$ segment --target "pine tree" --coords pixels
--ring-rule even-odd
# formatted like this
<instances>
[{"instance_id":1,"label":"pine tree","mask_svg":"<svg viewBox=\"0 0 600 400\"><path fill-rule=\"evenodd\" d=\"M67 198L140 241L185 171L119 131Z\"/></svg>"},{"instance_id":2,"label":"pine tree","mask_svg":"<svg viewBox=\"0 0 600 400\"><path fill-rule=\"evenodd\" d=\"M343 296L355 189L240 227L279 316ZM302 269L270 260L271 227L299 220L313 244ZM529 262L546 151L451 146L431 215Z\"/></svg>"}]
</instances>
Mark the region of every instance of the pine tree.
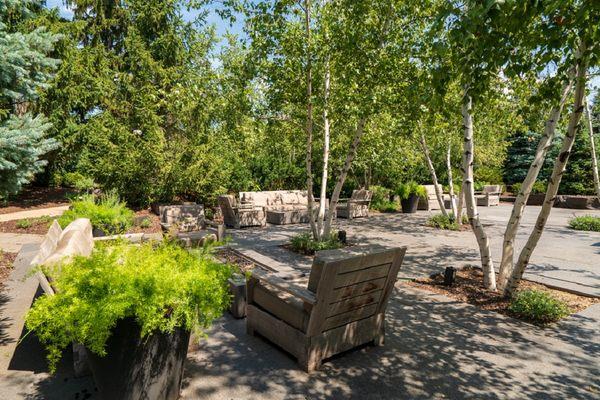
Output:
<instances>
[{"instance_id":1,"label":"pine tree","mask_svg":"<svg viewBox=\"0 0 600 400\"><path fill-rule=\"evenodd\" d=\"M35 16L35 11L41 9L41 3L36 0L9 0L0 3L0 80L0 199L19 192L23 184L30 182L36 172L40 172L47 161L39 159L44 154L57 147L57 141L44 137L50 125L42 114L34 116L29 110L37 96L37 90L46 85L59 61L48 57L58 36L48 32L42 27L27 33L19 32L20 23Z\"/></svg>"}]
</instances>

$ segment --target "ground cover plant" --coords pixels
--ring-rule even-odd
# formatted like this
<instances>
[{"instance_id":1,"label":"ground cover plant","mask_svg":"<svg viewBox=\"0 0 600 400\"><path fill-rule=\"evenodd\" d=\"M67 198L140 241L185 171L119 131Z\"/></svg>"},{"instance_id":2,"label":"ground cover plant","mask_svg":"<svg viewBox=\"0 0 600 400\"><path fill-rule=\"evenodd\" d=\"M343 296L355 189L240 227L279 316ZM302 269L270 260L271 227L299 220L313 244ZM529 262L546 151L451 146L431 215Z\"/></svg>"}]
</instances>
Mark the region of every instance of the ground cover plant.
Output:
<instances>
[{"instance_id":1,"label":"ground cover plant","mask_svg":"<svg viewBox=\"0 0 600 400\"><path fill-rule=\"evenodd\" d=\"M319 241L315 240L310 233L305 233L299 234L291 238L290 245L291 250L303 254L311 255L318 251L323 250L337 249L344 247L344 243L339 240L338 233L334 232L329 237Z\"/></svg>"},{"instance_id":2,"label":"ground cover plant","mask_svg":"<svg viewBox=\"0 0 600 400\"><path fill-rule=\"evenodd\" d=\"M399 204L395 202L390 200L390 197L392 192L390 189L380 186L374 185L369 188L372 192L372 199L370 204L370 208L382 212L393 212L398 211Z\"/></svg>"},{"instance_id":3,"label":"ground cover plant","mask_svg":"<svg viewBox=\"0 0 600 400\"><path fill-rule=\"evenodd\" d=\"M600 232L600 217L589 215L584 216L580 216L574 218L569 221L569 226L571 229L583 231L589 231Z\"/></svg>"},{"instance_id":4,"label":"ground cover plant","mask_svg":"<svg viewBox=\"0 0 600 400\"><path fill-rule=\"evenodd\" d=\"M519 317L543 324L555 322L569 315L570 311L568 307L564 302L557 299L545 291L537 290L526 290L518 292L512 300L508 308L509 311Z\"/></svg>"},{"instance_id":5,"label":"ground cover plant","mask_svg":"<svg viewBox=\"0 0 600 400\"><path fill-rule=\"evenodd\" d=\"M119 196L114 191L97 196L88 194L82 196L77 200L73 201L69 210L65 211L58 221L62 228L65 228L69 223L78 218L88 218L94 227L99 229L108 234L114 234L123 233L129 229L133 224L134 212L127 208L126 204L120 200Z\"/></svg>"},{"instance_id":6,"label":"ground cover plant","mask_svg":"<svg viewBox=\"0 0 600 400\"><path fill-rule=\"evenodd\" d=\"M83 344L95 354L105 355L105 343L118 320L133 316L140 326L143 338L157 331L168 333L179 327L200 332L209 327L213 320L220 316L229 303L229 296L226 286L226 282L231 272L229 267L216 261L204 253L193 254L169 242L144 244L140 246L120 242L113 245L103 245L96 247L90 257L76 257L73 261L57 267L42 267L45 273L50 276L57 291L56 295L45 295L38 298L26 316L27 330L35 332L47 349L50 368L54 370L61 357L62 351L74 341Z\"/></svg>"},{"instance_id":7,"label":"ground cover plant","mask_svg":"<svg viewBox=\"0 0 600 400\"><path fill-rule=\"evenodd\" d=\"M464 215L462 221L463 225L459 225L453 215L448 215L438 214L431 217L427 220L426 225L432 227L445 230L452 230L457 231L461 229L461 226L467 226L468 222L468 218Z\"/></svg>"}]
</instances>

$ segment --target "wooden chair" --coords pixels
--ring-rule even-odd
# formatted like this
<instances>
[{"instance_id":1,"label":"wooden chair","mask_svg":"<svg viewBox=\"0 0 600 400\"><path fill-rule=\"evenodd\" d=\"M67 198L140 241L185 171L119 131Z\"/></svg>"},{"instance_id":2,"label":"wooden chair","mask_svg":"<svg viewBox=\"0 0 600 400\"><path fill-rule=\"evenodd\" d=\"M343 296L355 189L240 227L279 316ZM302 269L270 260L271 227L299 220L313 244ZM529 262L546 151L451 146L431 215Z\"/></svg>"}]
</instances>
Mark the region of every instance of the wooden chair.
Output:
<instances>
[{"instance_id":1,"label":"wooden chair","mask_svg":"<svg viewBox=\"0 0 600 400\"><path fill-rule=\"evenodd\" d=\"M365 189L361 189L359 190L353 190L353 192L350 199L340 199L336 209L337 217L350 219L369 216L369 208L372 197L372 192Z\"/></svg>"},{"instance_id":2,"label":"wooden chair","mask_svg":"<svg viewBox=\"0 0 600 400\"><path fill-rule=\"evenodd\" d=\"M418 210L424 210L428 211L435 210L439 210L440 208L435 189L435 185L422 185L426 188L427 196L425 197L419 197ZM443 188L441 184L438 184L438 188L442 194L443 192ZM443 193L442 195L442 199L445 201L446 197Z\"/></svg>"},{"instance_id":3,"label":"wooden chair","mask_svg":"<svg viewBox=\"0 0 600 400\"><path fill-rule=\"evenodd\" d=\"M245 227L256 226L266 226L266 215L263 207L257 206L251 203L237 203L234 195L222 195L218 197L218 202L223 215L225 225L228 227L238 229Z\"/></svg>"},{"instance_id":4,"label":"wooden chair","mask_svg":"<svg viewBox=\"0 0 600 400\"><path fill-rule=\"evenodd\" d=\"M318 369L324 359L363 344L371 342L376 346L384 345L384 319L386 307L407 247L387 248L376 246L362 246L353 248L318 252L314 260L307 287L255 269L247 284L247 333L253 335L257 333L279 346L296 357L301 367L308 372Z\"/></svg>"}]
</instances>

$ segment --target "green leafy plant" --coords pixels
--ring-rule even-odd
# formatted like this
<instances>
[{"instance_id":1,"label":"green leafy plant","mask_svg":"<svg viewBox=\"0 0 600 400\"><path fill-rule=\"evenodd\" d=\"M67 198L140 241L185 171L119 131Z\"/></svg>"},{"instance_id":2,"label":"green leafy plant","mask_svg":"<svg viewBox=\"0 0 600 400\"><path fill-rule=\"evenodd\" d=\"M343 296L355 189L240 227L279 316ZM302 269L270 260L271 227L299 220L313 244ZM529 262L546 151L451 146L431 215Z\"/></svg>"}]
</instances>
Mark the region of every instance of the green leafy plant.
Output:
<instances>
[{"instance_id":1,"label":"green leafy plant","mask_svg":"<svg viewBox=\"0 0 600 400\"><path fill-rule=\"evenodd\" d=\"M323 250L336 249L343 247L344 245L338 238L337 232L330 234L330 237L320 241L314 239L311 233L302 233L291 238L291 246L294 251L305 254L313 254L317 251Z\"/></svg>"},{"instance_id":2,"label":"green leafy plant","mask_svg":"<svg viewBox=\"0 0 600 400\"><path fill-rule=\"evenodd\" d=\"M537 323L545 324L557 321L569 315L570 311L567 304L555 298L547 292L536 290L525 290L520 292L512 299L508 309L510 312L521 318L527 319Z\"/></svg>"},{"instance_id":3,"label":"green leafy plant","mask_svg":"<svg viewBox=\"0 0 600 400\"><path fill-rule=\"evenodd\" d=\"M31 220L27 219L20 219L22 220L18 220L15 225L17 229L26 229L30 228L33 224Z\"/></svg>"},{"instance_id":4,"label":"green leafy plant","mask_svg":"<svg viewBox=\"0 0 600 400\"><path fill-rule=\"evenodd\" d=\"M140 227L146 229L144 228L149 228L151 226L152 222L149 218L146 218L142 219L139 225Z\"/></svg>"},{"instance_id":5,"label":"green leafy plant","mask_svg":"<svg viewBox=\"0 0 600 400\"><path fill-rule=\"evenodd\" d=\"M544 182L536 181L532 187L531 194L541 194L546 192L546 183ZM515 195L519 193L521 189L522 185L522 183L516 183L512 185L512 190Z\"/></svg>"},{"instance_id":6,"label":"green leafy plant","mask_svg":"<svg viewBox=\"0 0 600 400\"><path fill-rule=\"evenodd\" d=\"M600 232L600 217L589 215L584 216L580 216L574 218L569 221L569 228L582 231L589 231Z\"/></svg>"},{"instance_id":7,"label":"green leafy plant","mask_svg":"<svg viewBox=\"0 0 600 400\"><path fill-rule=\"evenodd\" d=\"M133 211L127 208L125 203L121 202L117 194L113 192L109 192L100 196L84 195L78 200L73 201L69 210L65 211L58 221L62 228L66 227L69 223L78 218L89 218L93 226L109 234L113 234L122 233L126 231L132 226L134 215Z\"/></svg>"},{"instance_id":8,"label":"green leafy plant","mask_svg":"<svg viewBox=\"0 0 600 400\"><path fill-rule=\"evenodd\" d=\"M402 200L407 199L413 195L421 197L427 197L427 192L424 186L417 183L413 181L408 182L399 184L396 193Z\"/></svg>"},{"instance_id":9,"label":"green leafy plant","mask_svg":"<svg viewBox=\"0 0 600 400\"><path fill-rule=\"evenodd\" d=\"M25 317L27 330L35 332L47 349L50 369L54 371L64 349L74 341L83 344L93 352L101 356L106 354L105 344L118 320L134 316L141 329L142 337L158 332L171 332L177 327L200 332L220 316L230 302L226 282L231 273L230 268L217 262L206 254L195 255L169 242L145 244L138 246L120 242L115 245L97 246L90 257L76 257L70 262L54 268L41 267L51 278L57 294L39 297Z\"/></svg>"},{"instance_id":10,"label":"green leafy plant","mask_svg":"<svg viewBox=\"0 0 600 400\"><path fill-rule=\"evenodd\" d=\"M69 172L62 175L59 180L62 186L73 188L79 191L88 191L94 189L95 184L93 179L85 176L78 172ZM55 180L56 183L56 177Z\"/></svg>"},{"instance_id":11,"label":"green leafy plant","mask_svg":"<svg viewBox=\"0 0 600 400\"><path fill-rule=\"evenodd\" d=\"M432 227L440 229L457 231L460 230L460 227L453 216L446 216L442 214L436 214L428 219L426 225ZM468 224L468 217L464 215L462 220L463 224Z\"/></svg>"},{"instance_id":12,"label":"green leafy plant","mask_svg":"<svg viewBox=\"0 0 600 400\"><path fill-rule=\"evenodd\" d=\"M375 185L368 188L373 192L370 208L382 212L394 212L398 210L398 204L390 200L390 197L392 192L390 189L380 186Z\"/></svg>"}]
</instances>

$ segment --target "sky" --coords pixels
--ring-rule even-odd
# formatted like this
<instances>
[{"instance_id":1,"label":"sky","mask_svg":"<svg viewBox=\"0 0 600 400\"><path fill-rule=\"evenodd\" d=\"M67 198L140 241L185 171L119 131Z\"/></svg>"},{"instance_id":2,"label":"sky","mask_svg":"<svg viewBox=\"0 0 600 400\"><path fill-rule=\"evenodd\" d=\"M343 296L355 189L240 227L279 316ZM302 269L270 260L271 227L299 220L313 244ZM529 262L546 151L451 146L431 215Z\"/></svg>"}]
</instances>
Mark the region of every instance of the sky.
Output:
<instances>
[{"instance_id":1,"label":"sky","mask_svg":"<svg viewBox=\"0 0 600 400\"><path fill-rule=\"evenodd\" d=\"M207 23L215 26L217 35L222 37L226 32L237 34L242 34L243 22L239 20L232 26L228 21L224 21L215 11L215 7L211 6L209 9L209 13L207 17ZM58 8L61 16L70 19L74 16L72 10L67 7L62 0L46 0L46 4L48 8ZM199 12L198 10L186 11L188 10L183 9L182 14L185 21L193 21L198 16Z\"/></svg>"}]
</instances>

